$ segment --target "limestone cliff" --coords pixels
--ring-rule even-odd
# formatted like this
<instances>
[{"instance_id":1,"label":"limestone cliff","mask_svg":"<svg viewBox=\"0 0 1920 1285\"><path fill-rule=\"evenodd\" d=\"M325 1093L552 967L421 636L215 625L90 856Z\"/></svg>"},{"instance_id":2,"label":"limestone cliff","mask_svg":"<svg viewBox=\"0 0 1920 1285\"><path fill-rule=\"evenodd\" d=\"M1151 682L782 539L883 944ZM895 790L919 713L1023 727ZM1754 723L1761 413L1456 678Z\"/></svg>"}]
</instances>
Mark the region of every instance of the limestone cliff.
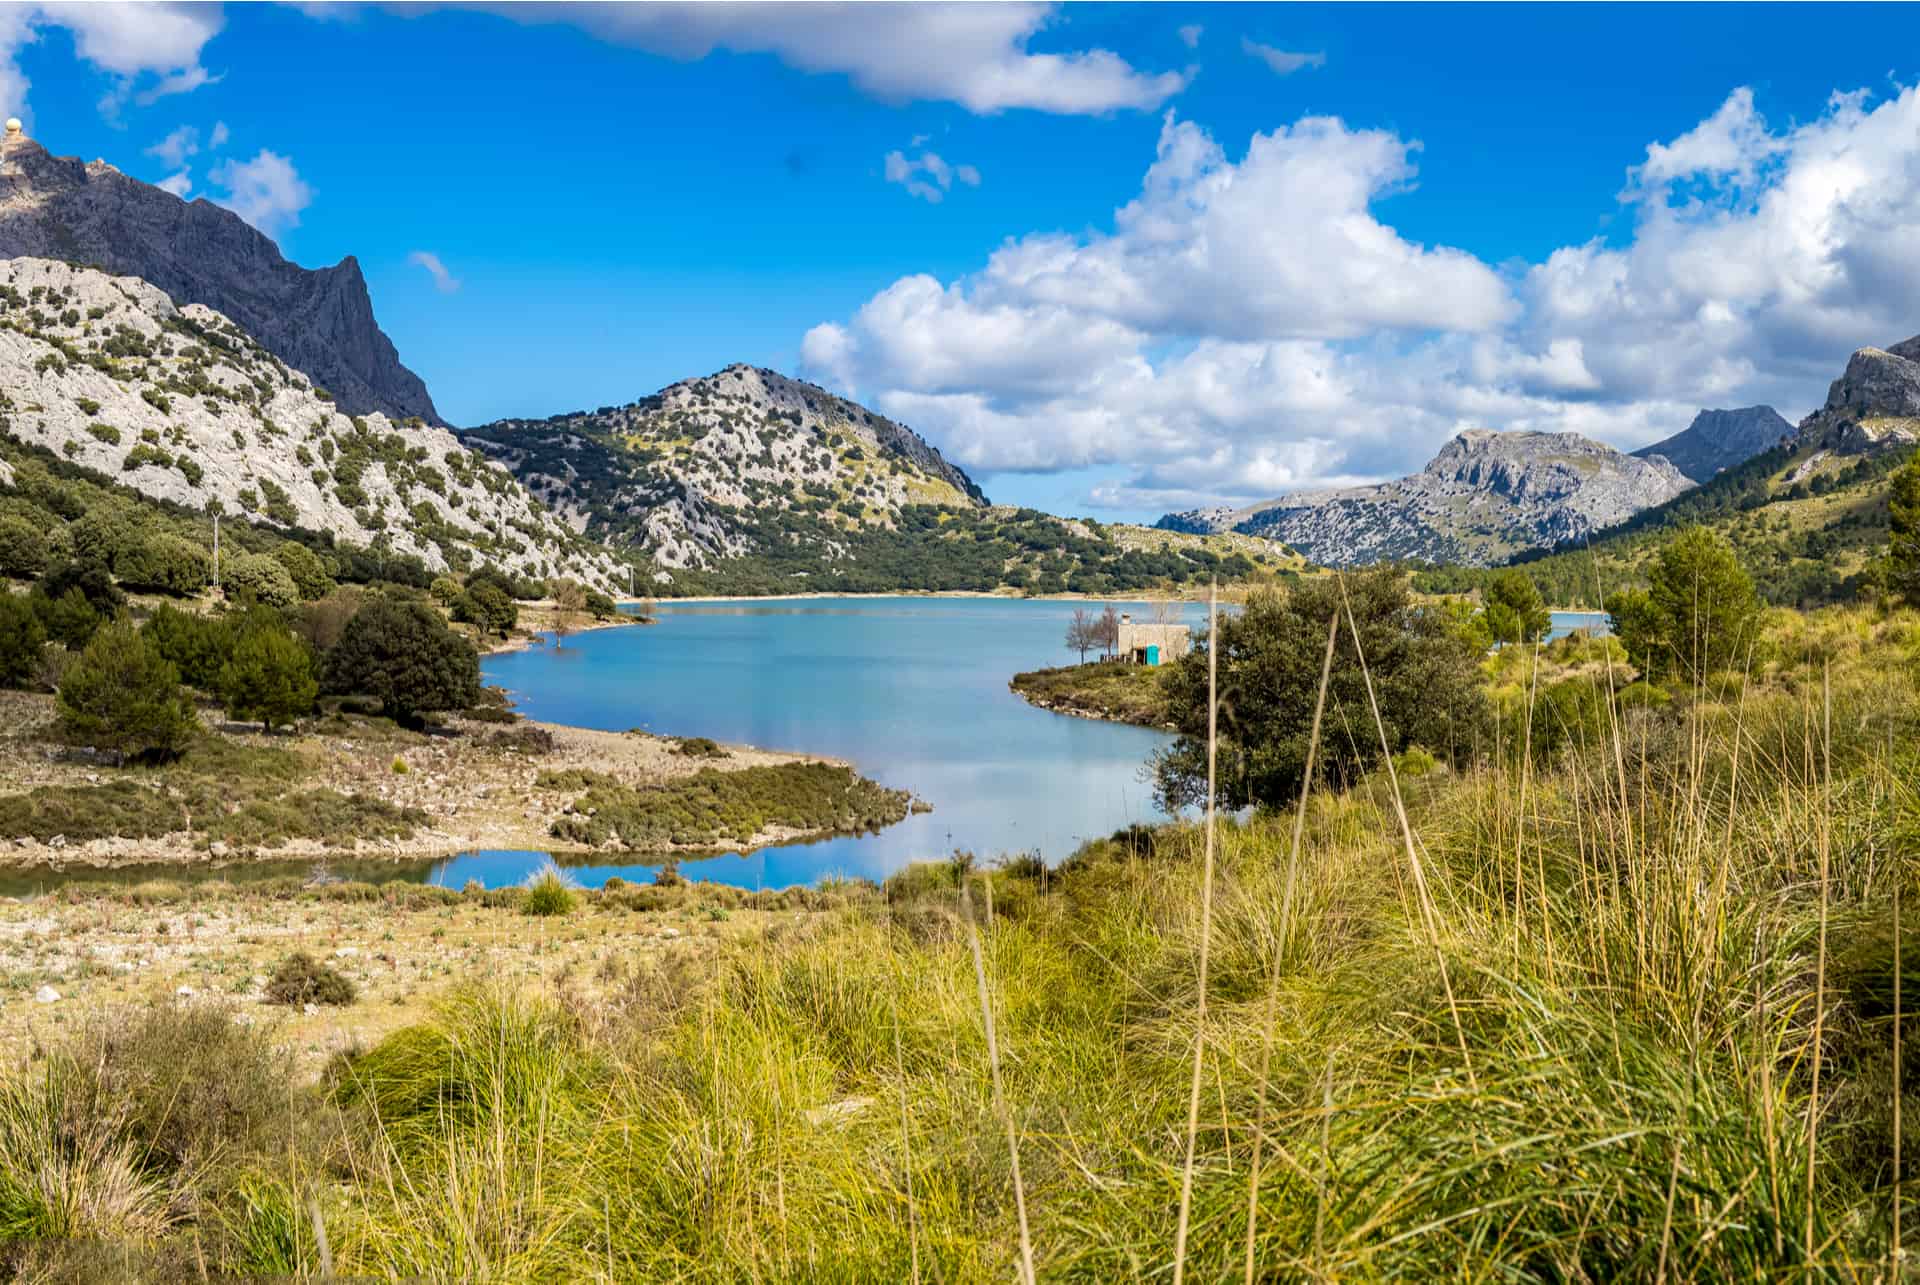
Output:
<instances>
[{"instance_id":1,"label":"limestone cliff","mask_svg":"<svg viewBox=\"0 0 1920 1285\"><path fill-rule=\"evenodd\" d=\"M41 144L14 131L0 138L0 258L30 256L98 266L115 275L140 277L178 302L203 304L231 319L280 360L311 377L348 414L375 413L441 423L424 383L401 363L393 344L377 325L359 264L351 255L330 268L308 270L286 260L272 241L231 211L203 199L189 201L127 176L103 160L84 165L78 158L53 156Z\"/></svg>"},{"instance_id":2,"label":"limestone cliff","mask_svg":"<svg viewBox=\"0 0 1920 1285\"><path fill-rule=\"evenodd\" d=\"M440 428L379 415L353 416L226 317L198 303L181 306L146 281L42 259L0 260L0 431L40 446L160 499L276 525L326 532L342 543L416 554L432 569L490 564L535 577L573 575L604 588L624 587L626 576L603 550L594 548L537 505L511 476Z\"/></svg>"}]
</instances>

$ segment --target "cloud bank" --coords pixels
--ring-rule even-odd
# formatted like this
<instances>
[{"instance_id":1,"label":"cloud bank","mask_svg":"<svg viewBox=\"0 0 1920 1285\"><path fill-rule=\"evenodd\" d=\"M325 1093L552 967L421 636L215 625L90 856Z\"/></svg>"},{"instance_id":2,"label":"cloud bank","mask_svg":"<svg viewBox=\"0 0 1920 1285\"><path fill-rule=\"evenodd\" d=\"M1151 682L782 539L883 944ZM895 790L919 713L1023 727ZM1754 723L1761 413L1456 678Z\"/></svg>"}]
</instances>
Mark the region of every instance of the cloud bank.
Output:
<instances>
[{"instance_id":1,"label":"cloud bank","mask_svg":"<svg viewBox=\"0 0 1920 1285\"><path fill-rule=\"evenodd\" d=\"M1495 267L1460 249L1414 243L1374 214L1378 199L1415 183L1417 142L1320 116L1253 137L1237 159L1198 126L1168 116L1138 194L1092 234L1034 233L1002 244L977 271L947 282L919 273L896 280L846 318L815 325L801 344L807 372L914 425L965 465L982 471L1096 469L1112 473L1096 502L1150 508L1266 498L1294 488L1393 475L1415 467L1464 427L1571 429L1632 449L1680 429L1698 408L1770 401L1792 418L1813 407L1852 348L1900 339L1920 326L1920 90L1909 87L1878 103L1865 93L1835 94L1819 119L1775 130L1743 87L1698 126L1648 146L1618 195L1626 234L1557 249L1540 263Z\"/></svg>"}]
</instances>

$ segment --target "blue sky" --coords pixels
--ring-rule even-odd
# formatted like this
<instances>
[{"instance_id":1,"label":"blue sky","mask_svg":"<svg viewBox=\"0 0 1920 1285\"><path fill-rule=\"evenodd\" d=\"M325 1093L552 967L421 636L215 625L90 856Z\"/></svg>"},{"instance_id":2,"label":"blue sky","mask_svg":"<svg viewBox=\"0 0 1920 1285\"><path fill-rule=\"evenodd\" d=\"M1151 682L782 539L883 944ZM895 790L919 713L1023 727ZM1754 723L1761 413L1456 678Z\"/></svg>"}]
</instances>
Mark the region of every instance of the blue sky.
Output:
<instances>
[{"instance_id":1,"label":"blue sky","mask_svg":"<svg viewBox=\"0 0 1920 1285\"><path fill-rule=\"evenodd\" d=\"M629 401L672 381L742 360L816 378L909 422L978 475L993 497L1116 519L1405 472L1464 427L1577 429L1629 449L1681 429L1698 407L1769 401L1794 420L1812 408L1849 350L1920 331L1913 291L1920 207L1920 100L1911 91L1920 15L1906 8L1688 7L1039 6L577 9L97 6L44 5L0 13L12 65L0 86L41 143L237 206L309 267L359 257L382 325L455 424Z\"/></svg>"}]
</instances>

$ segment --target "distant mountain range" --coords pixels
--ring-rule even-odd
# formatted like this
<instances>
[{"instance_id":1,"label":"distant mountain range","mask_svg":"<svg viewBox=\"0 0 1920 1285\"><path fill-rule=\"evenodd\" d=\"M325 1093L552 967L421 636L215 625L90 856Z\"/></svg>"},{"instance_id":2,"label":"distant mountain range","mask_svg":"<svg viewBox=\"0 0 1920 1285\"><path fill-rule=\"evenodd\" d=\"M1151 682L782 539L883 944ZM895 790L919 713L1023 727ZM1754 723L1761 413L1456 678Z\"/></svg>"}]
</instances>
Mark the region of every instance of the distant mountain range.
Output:
<instances>
[{"instance_id":1,"label":"distant mountain range","mask_svg":"<svg viewBox=\"0 0 1920 1285\"><path fill-rule=\"evenodd\" d=\"M1664 458L1637 459L1574 433L1466 431L1455 437L1417 474L1380 485L1305 492L1241 510L1201 510L1166 515L1158 525L1171 529L1203 532L1232 531L1280 539L1316 563L1343 565L1410 559L1486 565L1529 547L1551 544L1609 525L1686 490L1692 482Z\"/></svg>"},{"instance_id":2,"label":"distant mountain range","mask_svg":"<svg viewBox=\"0 0 1920 1285\"><path fill-rule=\"evenodd\" d=\"M1717 530L1733 544L1762 594L1773 603L1806 606L1856 597L1874 559L1887 548L1888 477L1920 444L1920 336L1885 349L1866 347L1855 352L1822 406L1762 452L1722 470L1700 486L1561 549L1528 554L1520 561L1553 601L1597 606L1603 591L1643 581L1648 564L1673 528L1697 523ZM1472 572L1425 572L1427 588L1449 590L1471 587Z\"/></svg>"}]
</instances>

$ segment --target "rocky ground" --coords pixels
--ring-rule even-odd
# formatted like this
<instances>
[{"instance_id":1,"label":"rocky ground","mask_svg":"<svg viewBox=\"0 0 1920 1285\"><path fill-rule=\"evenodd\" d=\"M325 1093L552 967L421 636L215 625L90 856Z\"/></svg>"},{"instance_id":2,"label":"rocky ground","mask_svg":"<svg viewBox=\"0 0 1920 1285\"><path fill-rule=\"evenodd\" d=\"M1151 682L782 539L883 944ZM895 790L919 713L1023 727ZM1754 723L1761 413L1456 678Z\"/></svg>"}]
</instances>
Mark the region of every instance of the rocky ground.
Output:
<instances>
[{"instance_id":1,"label":"rocky ground","mask_svg":"<svg viewBox=\"0 0 1920 1285\"><path fill-rule=\"evenodd\" d=\"M420 858L473 849L556 849L550 826L570 803L568 793L535 788L541 772L574 769L601 772L626 785L655 785L710 768L727 771L765 765L836 760L744 747L726 747L726 758L696 758L678 753L680 741L639 732L607 732L520 720L507 726L456 719L432 733L406 731L385 720L338 714L308 723L300 733L265 735L251 727L217 722L219 711L205 711L223 740L242 749L298 755L300 771L288 788L333 790L350 797L417 809L427 818L410 836L351 840L293 837L258 854L275 860L334 856ZM195 771L191 756L175 769L120 769L70 760L49 741L54 704L50 696L0 691L0 777L4 798L47 786L103 788L126 780L163 790L183 784L167 774ZM62 836L0 834L0 865L66 868L236 860L250 855L207 840L198 826L153 837L68 841ZM788 829L769 828L746 847L801 837Z\"/></svg>"},{"instance_id":2,"label":"rocky ground","mask_svg":"<svg viewBox=\"0 0 1920 1285\"><path fill-rule=\"evenodd\" d=\"M807 921L806 907L755 909L750 895L700 884L616 893L579 893L575 910L553 918L527 915L513 893L470 895L427 889L374 890L363 885L268 895L226 885L149 883L118 891L76 892L28 899L0 898L0 1062L16 1064L86 1020L114 1007L158 1002L220 1005L238 1022L269 1025L311 1073L342 1048L368 1045L426 1015L433 1004L464 983L518 984L577 1000L603 1000L659 971L697 962L730 937ZM355 984L359 996L351 1005L287 1007L267 1001L265 983L281 961L299 950L335 968ZM643 891L654 905L642 909L633 898Z\"/></svg>"}]
</instances>

